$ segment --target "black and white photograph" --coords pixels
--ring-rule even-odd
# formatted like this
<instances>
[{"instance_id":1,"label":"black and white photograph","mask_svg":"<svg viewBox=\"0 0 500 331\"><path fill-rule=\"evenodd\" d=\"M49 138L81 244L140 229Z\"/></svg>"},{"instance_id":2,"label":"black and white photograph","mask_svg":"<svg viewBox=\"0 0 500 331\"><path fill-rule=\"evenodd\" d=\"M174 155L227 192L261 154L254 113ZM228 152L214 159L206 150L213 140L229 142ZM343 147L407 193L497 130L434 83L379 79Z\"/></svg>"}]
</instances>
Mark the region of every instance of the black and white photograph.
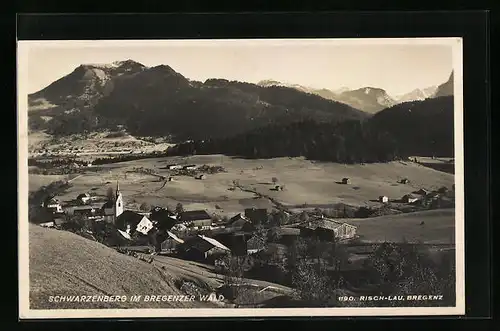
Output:
<instances>
[{"instance_id":1,"label":"black and white photograph","mask_svg":"<svg viewBox=\"0 0 500 331\"><path fill-rule=\"evenodd\" d=\"M464 315L464 206L462 70L462 38L407 38L361 39L303 39L18 41L19 273L20 315L29 318L136 317L447 315Z\"/></svg>"}]
</instances>

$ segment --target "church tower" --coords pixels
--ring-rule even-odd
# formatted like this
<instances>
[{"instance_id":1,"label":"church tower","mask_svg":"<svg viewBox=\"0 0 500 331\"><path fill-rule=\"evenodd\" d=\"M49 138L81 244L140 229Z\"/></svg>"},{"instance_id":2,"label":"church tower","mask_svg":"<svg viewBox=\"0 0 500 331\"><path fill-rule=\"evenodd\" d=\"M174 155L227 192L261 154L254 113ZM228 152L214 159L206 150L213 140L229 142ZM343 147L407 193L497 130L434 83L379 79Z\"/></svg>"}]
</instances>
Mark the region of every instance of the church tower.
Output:
<instances>
[{"instance_id":1,"label":"church tower","mask_svg":"<svg viewBox=\"0 0 500 331\"><path fill-rule=\"evenodd\" d=\"M124 210L124 206L122 193L120 192L118 180L117 182L116 193L114 210L115 212L114 214L115 218L122 214Z\"/></svg>"}]
</instances>

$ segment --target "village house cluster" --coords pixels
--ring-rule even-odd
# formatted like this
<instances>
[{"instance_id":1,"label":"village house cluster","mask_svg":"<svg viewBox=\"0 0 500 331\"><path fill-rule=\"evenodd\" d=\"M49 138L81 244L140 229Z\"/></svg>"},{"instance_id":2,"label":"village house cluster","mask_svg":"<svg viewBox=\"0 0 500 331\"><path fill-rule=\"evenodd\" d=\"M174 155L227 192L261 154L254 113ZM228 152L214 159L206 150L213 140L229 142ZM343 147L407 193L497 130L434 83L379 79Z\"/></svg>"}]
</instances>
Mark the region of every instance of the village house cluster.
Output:
<instances>
[{"instance_id":1,"label":"village house cluster","mask_svg":"<svg viewBox=\"0 0 500 331\"><path fill-rule=\"evenodd\" d=\"M295 223L267 228L264 236L273 240L268 246L263 235L258 232L258 228L262 229L262 225L268 224L269 210L261 208L248 208L228 219L218 219L205 210L178 210L174 211L158 206L153 207L147 212L126 210L123 195L117 182L114 197L98 206L94 202L98 198L89 192L77 195L75 205L64 206L55 198L47 199L43 206L53 214L53 221L38 224L47 227L59 227L71 221L75 216L92 222L112 225L120 239L115 246L133 251L148 251L155 254L174 254L182 258L193 260L200 260L214 263L219 258L227 254L240 256L258 253L266 249L278 250L280 246L292 244L299 237L315 236L328 241L356 238L356 226L323 217L311 217L305 222L298 221Z\"/></svg>"},{"instance_id":2,"label":"village house cluster","mask_svg":"<svg viewBox=\"0 0 500 331\"><path fill-rule=\"evenodd\" d=\"M48 198L44 203L44 208L53 216L50 221L41 223L40 226L63 228L65 224L74 223L76 219L112 227L116 239L109 246L132 251L141 251L156 254L171 254L186 259L216 262L219 257L228 254L239 256L257 254L264 251L268 253L273 251L279 256L281 251L295 242L298 238L311 237L326 241L346 241L357 238L357 227L351 224L319 215L308 215L304 220L297 214L281 210L288 221L278 224L268 222L271 215L270 210L258 208L248 208L230 218L221 218L204 210L184 210L182 205L174 211L160 206L154 206L148 211L131 210L126 208L123 195L118 182L113 196L108 196L106 201L99 202L101 198L91 192L82 193L78 195L73 203L64 206L54 197ZM432 192L422 189L402 197L399 202L413 204L419 201L434 199L445 193L445 188ZM192 170L198 167L194 165L174 165L167 165L168 169ZM387 196L381 196L377 199L384 204L390 201ZM352 183L349 178L343 178L341 184L348 185ZM407 184L408 179L401 179L398 183Z\"/></svg>"}]
</instances>

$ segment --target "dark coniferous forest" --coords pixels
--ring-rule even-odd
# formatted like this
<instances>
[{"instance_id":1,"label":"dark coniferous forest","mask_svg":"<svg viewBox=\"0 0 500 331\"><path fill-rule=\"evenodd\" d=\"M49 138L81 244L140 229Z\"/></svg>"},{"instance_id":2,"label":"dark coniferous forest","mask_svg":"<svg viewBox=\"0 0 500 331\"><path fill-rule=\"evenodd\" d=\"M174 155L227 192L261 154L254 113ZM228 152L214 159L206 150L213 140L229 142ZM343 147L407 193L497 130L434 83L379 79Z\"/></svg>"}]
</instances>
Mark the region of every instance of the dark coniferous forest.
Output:
<instances>
[{"instance_id":1,"label":"dark coniferous forest","mask_svg":"<svg viewBox=\"0 0 500 331\"><path fill-rule=\"evenodd\" d=\"M290 156L290 157L301 156L315 160L339 162L343 163L384 162L405 158L414 155L432 155L452 158L454 151L453 116L453 97L441 97L423 101L403 103L387 109L366 120L348 120L340 122L320 122L312 120L299 121L286 125L278 123L256 129L250 132L223 139L210 139L203 141L198 140L180 144L167 150L169 155L209 154L225 154L247 158L268 158Z\"/></svg>"}]
</instances>

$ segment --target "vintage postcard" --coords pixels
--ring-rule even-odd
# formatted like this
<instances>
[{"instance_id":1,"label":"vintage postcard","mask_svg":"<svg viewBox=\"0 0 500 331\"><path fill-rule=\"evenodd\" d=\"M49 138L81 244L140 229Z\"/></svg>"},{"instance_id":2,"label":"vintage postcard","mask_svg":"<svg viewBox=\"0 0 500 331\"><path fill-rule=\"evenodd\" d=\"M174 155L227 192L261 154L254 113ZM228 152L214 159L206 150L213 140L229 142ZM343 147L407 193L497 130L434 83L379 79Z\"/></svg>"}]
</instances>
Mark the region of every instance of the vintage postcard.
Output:
<instances>
[{"instance_id":1,"label":"vintage postcard","mask_svg":"<svg viewBox=\"0 0 500 331\"><path fill-rule=\"evenodd\" d=\"M464 180L462 80L462 38L399 38L395 39L364 39L29 41L18 41L19 297L20 318L207 317L465 315L464 282Z\"/></svg>"}]
</instances>

